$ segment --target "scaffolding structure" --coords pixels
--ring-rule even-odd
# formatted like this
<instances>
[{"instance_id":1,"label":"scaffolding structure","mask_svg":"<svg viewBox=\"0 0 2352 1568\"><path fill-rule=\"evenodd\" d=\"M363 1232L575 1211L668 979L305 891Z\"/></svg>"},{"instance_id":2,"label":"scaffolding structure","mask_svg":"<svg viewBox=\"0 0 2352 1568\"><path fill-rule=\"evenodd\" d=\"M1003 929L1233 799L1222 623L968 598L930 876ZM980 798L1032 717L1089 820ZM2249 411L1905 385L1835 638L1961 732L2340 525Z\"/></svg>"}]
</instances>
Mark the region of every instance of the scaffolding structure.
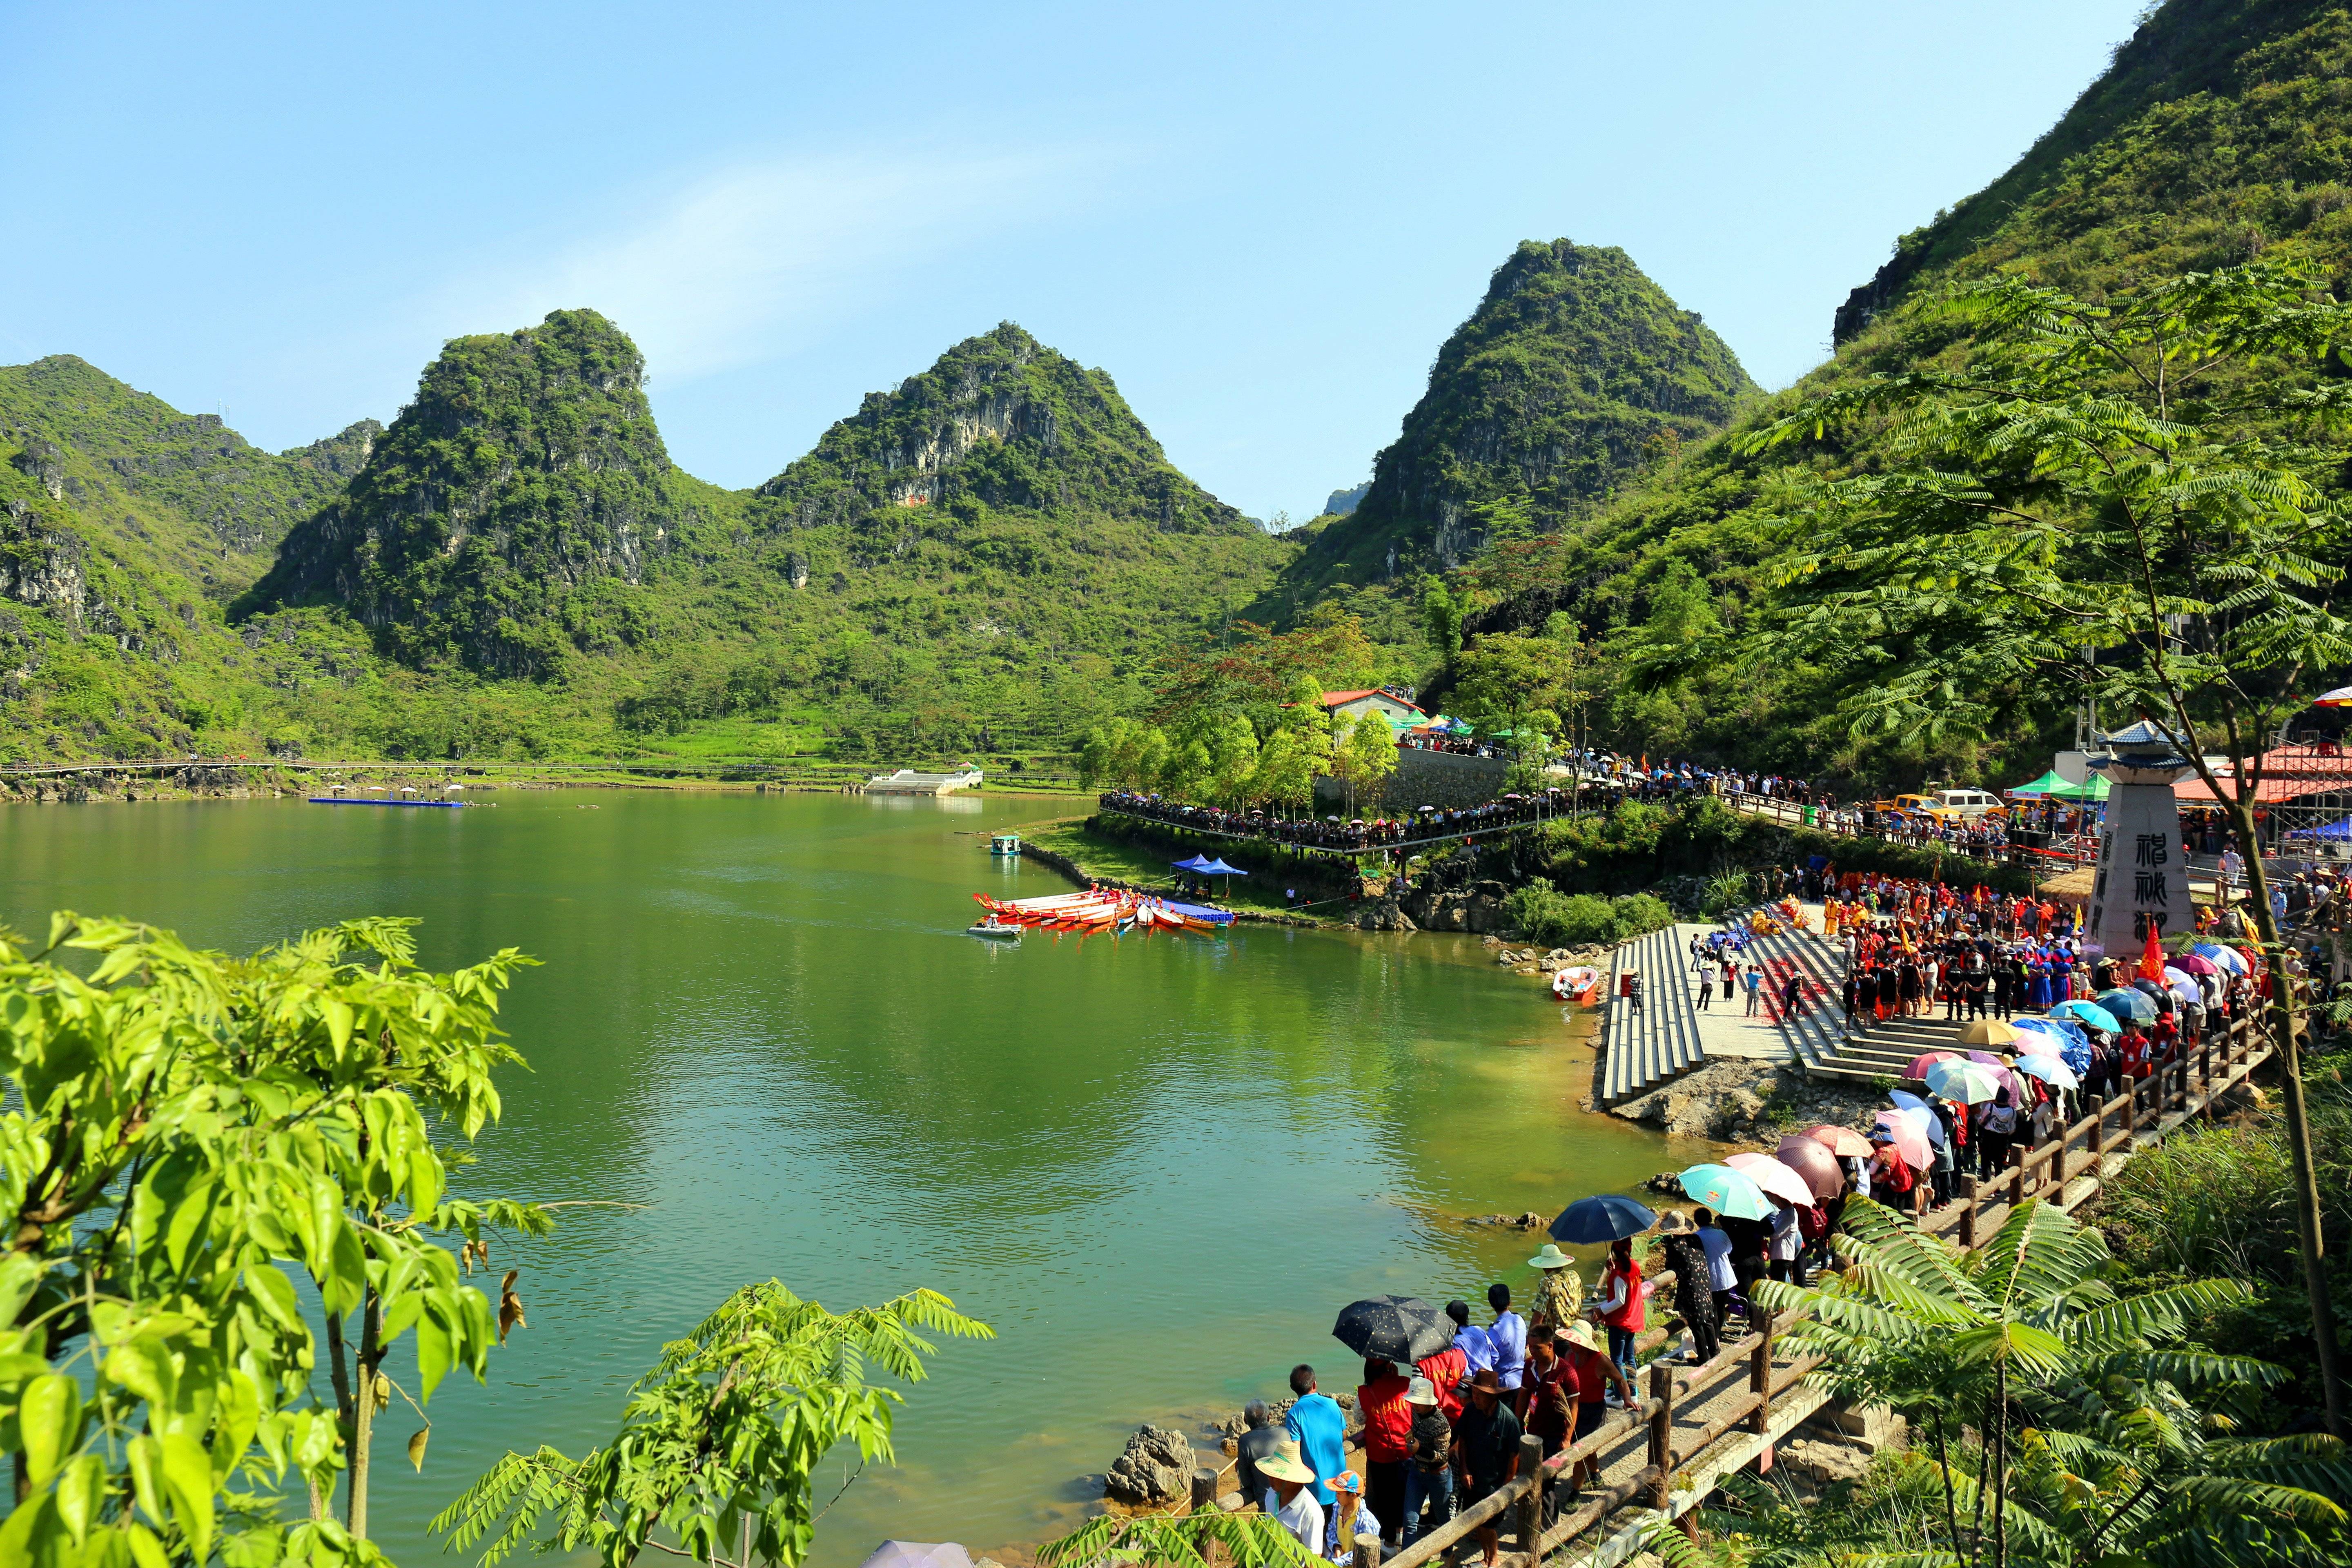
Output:
<instances>
[{"instance_id":1,"label":"scaffolding structure","mask_svg":"<svg viewBox=\"0 0 2352 1568\"><path fill-rule=\"evenodd\" d=\"M2272 747L2249 770L2258 775L2254 806L2266 853L2283 858L2335 860L2352 859L2352 752L2331 739ZM2192 854L2203 847L2192 825L2200 817L2213 816L2212 827L2221 827L2214 794L2194 775L2175 784L2175 796L2183 816L2183 830ZM2235 795L2235 784L2228 767L2216 768L2228 797Z\"/></svg>"}]
</instances>

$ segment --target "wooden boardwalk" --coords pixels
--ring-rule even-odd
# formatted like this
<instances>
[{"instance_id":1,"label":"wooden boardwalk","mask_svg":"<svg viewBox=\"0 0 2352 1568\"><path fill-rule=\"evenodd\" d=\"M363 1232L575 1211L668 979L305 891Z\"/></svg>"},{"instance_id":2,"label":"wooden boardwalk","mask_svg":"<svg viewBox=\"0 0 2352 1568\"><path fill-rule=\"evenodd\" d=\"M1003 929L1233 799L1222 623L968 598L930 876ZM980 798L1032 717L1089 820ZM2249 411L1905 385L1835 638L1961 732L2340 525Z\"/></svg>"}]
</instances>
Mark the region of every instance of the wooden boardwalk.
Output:
<instances>
[{"instance_id":1,"label":"wooden boardwalk","mask_svg":"<svg viewBox=\"0 0 2352 1568\"><path fill-rule=\"evenodd\" d=\"M1470 1532L1491 1521L1502 1531L1508 1568L1528 1568L1548 1559L1576 1568L1613 1568L1638 1552L1652 1527L1696 1508L1729 1474L1755 1464L1771 1446L1822 1411L1828 1397L1808 1379L1818 1359L1790 1355L1785 1335L1801 1318L1793 1311L1700 1367L1653 1363L1643 1369L1639 1409L1612 1412L1609 1425L1546 1462L1533 1437L1523 1447L1519 1479L1430 1535L1386 1559L1387 1568L1412 1568L1476 1552ZM1927 1217L1923 1228L1971 1247L1996 1233L2015 1205L2032 1200L2053 1202L2071 1211L2090 1201L2129 1157L2189 1121L2214 1116L2217 1101L2273 1055L2267 1039L2242 1022L2231 1036L2108 1101L2014 1166L2005 1179L1981 1184L1970 1178L1953 1205ZM1560 1477L1589 1454L1601 1462L1600 1480L1571 1495ZM1551 1493L1556 1523L1544 1527L1545 1491ZM1662 1281L1654 1301L1662 1317L1669 1296ZM1645 1349L1666 1342L1664 1331L1645 1335Z\"/></svg>"}]
</instances>

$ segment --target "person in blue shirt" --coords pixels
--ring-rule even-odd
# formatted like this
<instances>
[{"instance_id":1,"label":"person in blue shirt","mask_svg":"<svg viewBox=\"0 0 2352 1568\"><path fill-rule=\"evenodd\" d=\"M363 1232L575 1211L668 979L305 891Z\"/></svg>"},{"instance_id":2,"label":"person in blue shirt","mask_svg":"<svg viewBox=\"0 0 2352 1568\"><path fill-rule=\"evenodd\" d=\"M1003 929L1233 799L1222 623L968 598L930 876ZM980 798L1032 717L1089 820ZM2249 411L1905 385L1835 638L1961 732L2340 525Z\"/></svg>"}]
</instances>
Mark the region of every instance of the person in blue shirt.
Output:
<instances>
[{"instance_id":1,"label":"person in blue shirt","mask_svg":"<svg viewBox=\"0 0 2352 1568\"><path fill-rule=\"evenodd\" d=\"M1452 1343L1465 1353L1466 1364L1466 1374L1473 1377L1480 1370L1496 1366L1496 1349L1486 1331L1470 1323L1470 1310L1465 1302L1456 1299L1446 1305L1445 1311L1457 1327Z\"/></svg>"},{"instance_id":2,"label":"person in blue shirt","mask_svg":"<svg viewBox=\"0 0 2352 1568\"><path fill-rule=\"evenodd\" d=\"M1527 1357L1528 1326L1525 1319L1510 1310L1511 1293L1507 1286L1498 1281L1488 1288L1487 1300L1496 1315L1495 1322L1486 1331L1493 1351L1495 1366L1502 1389L1508 1393L1520 1389Z\"/></svg>"},{"instance_id":3,"label":"person in blue shirt","mask_svg":"<svg viewBox=\"0 0 2352 1568\"><path fill-rule=\"evenodd\" d=\"M1328 1480L1347 1468L1345 1455L1346 1416L1335 1401L1318 1393L1313 1367L1303 1363L1293 1368L1289 1384L1296 1399L1285 1419L1285 1429L1298 1443L1305 1464L1315 1472L1315 1492L1318 1502L1328 1509L1333 1500Z\"/></svg>"}]
</instances>

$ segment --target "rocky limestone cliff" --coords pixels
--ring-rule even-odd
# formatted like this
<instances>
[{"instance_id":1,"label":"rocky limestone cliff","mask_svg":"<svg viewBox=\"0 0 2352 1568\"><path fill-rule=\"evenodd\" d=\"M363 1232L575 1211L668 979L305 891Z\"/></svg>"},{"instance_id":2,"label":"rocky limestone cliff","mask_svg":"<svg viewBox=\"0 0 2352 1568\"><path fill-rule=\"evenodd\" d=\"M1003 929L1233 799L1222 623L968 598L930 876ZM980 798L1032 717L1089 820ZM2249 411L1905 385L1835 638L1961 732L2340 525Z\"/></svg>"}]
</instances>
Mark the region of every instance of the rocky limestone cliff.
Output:
<instances>
[{"instance_id":1,"label":"rocky limestone cliff","mask_svg":"<svg viewBox=\"0 0 2352 1568\"><path fill-rule=\"evenodd\" d=\"M1246 519L1195 485L1172 465L1104 372L1082 367L1010 322L950 348L930 369L887 393L868 393L856 415L828 428L816 448L761 487L751 511L756 525L770 532L850 523L887 531L898 527L898 513L971 500L992 508L1097 510L1173 532L1243 534L1253 531Z\"/></svg>"},{"instance_id":2,"label":"rocky limestone cliff","mask_svg":"<svg viewBox=\"0 0 2352 1568\"><path fill-rule=\"evenodd\" d=\"M1405 417L1399 439L1379 454L1370 485L1350 515L1318 525L1289 578L1291 596L1301 604L1334 583L1370 584L1461 565L1502 525L1543 530L1585 513L1632 471L1721 427L1755 388L1728 347L1693 312L1682 310L1621 250L1559 241L1524 243L1495 273L1480 306L1441 348L1423 396Z\"/></svg>"},{"instance_id":3,"label":"rocky limestone cliff","mask_svg":"<svg viewBox=\"0 0 2352 1568\"><path fill-rule=\"evenodd\" d=\"M457 662L493 675L532 677L550 673L563 653L566 599L574 592L609 580L635 585L699 518L681 489L644 395L644 359L625 334L593 310L552 311L538 328L452 341L422 377L416 398L380 437L362 436L368 454L343 494L289 533L272 569L237 607L242 616L309 602L339 605L376 633L383 651L414 665ZM320 462L344 461L357 442L347 429Z\"/></svg>"}]
</instances>

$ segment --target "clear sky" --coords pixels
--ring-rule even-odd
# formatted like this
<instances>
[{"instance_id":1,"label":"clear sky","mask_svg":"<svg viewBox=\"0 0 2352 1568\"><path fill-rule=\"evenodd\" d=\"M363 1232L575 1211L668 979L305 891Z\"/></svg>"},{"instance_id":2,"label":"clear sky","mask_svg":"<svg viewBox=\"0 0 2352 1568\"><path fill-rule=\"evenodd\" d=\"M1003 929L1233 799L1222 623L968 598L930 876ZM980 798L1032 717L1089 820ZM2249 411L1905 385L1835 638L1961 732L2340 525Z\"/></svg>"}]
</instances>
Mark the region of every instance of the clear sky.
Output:
<instances>
[{"instance_id":1,"label":"clear sky","mask_svg":"<svg viewBox=\"0 0 2352 1568\"><path fill-rule=\"evenodd\" d=\"M1328 490L1360 481L1422 389L1433 353L1521 237L1616 245L1725 336L1759 382L1781 386L1825 356L1832 309L1889 255L1894 237L1992 179L2062 113L2129 32L2142 0L1497 5L767 5L604 4L58 5L0 0L0 136L10 187L0 260L0 363L69 352L189 411L221 411L252 440L279 449L398 409L443 339L529 324L556 306L593 306L618 321L647 353L656 413L678 463L727 486L757 484L808 448L828 423L1003 318L1112 376L1182 468L1244 512L1311 516Z\"/></svg>"}]
</instances>

